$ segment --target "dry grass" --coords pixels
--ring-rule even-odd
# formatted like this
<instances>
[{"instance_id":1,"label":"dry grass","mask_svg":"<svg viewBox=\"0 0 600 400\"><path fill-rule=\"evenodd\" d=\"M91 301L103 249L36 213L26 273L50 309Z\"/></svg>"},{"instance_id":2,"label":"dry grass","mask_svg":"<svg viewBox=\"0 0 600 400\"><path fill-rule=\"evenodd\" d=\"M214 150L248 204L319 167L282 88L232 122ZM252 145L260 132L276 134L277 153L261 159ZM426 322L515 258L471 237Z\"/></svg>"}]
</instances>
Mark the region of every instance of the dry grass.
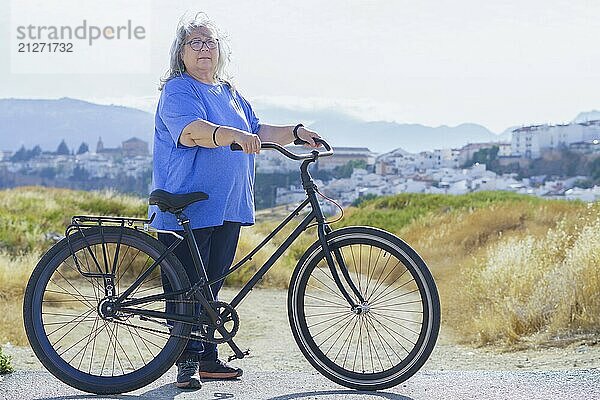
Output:
<instances>
[{"instance_id":1,"label":"dry grass","mask_svg":"<svg viewBox=\"0 0 600 400\"><path fill-rule=\"evenodd\" d=\"M551 218L536 220L531 229L523 229L500 237L461 266L460 271L453 278L442 280L444 298L448 301L446 321L460 336L462 341L479 345L492 344L514 345L525 340L532 340L532 344L549 343L557 338L587 334L597 334L600 330L600 235L600 205L596 204L586 209L556 215L558 221L551 223ZM553 215L551 208L543 212L549 217ZM547 229L543 229L548 222L552 225Z\"/></svg>"},{"instance_id":2,"label":"dry grass","mask_svg":"<svg viewBox=\"0 0 600 400\"><path fill-rule=\"evenodd\" d=\"M517 344L534 345L558 343L556 339L600 332L600 301L597 295L600 291L600 228L599 223L600 203L589 205L577 202L552 201L508 195L504 198L480 194L476 196L456 196L445 202L433 196L427 204L427 196L402 195L391 199L377 199L347 213L362 223L370 224L369 213L374 213L374 222L400 236L420 253L434 274L440 292L443 325L455 334L457 341L476 345L495 344L507 349L515 348Z\"/></svg>"},{"instance_id":3,"label":"dry grass","mask_svg":"<svg viewBox=\"0 0 600 400\"><path fill-rule=\"evenodd\" d=\"M316 229L310 228L302 233L299 237L283 254L263 278L259 286L268 287L287 288L294 268L297 262L305 251L317 238ZM274 237L250 260L239 271L232 274L227 280L228 285L241 286L249 280L254 272L258 270L290 235L302 218L298 217L286 226ZM242 229L234 263L235 264L252 251L267 236L276 229L279 224L287 215L274 218L264 218L255 225L249 228Z\"/></svg>"},{"instance_id":4,"label":"dry grass","mask_svg":"<svg viewBox=\"0 0 600 400\"><path fill-rule=\"evenodd\" d=\"M0 254L0 281L2 289L0 293L0 343L10 342L16 345L27 345L27 339L24 332L22 314L22 300L26 285L32 270L40 257L40 253L32 252L24 255L14 256L4 252Z\"/></svg>"},{"instance_id":5,"label":"dry grass","mask_svg":"<svg viewBox=\"0 0 600 400\"><path fill-rule=\"evenodd\" d=\"M554 338L598 333L600 329L600 204L588 205L577 202L551 201L507 193L491 192L459 196L404 195L376 199L346 211L344 220L333 227L364 224L376 226L398 234L421 254L432 270L440 290L444 327L456 333L458 341L478 345L553 342ZM61 234L73 214L145 216L145 200L108 192L79 192L59 189L21 188L0 192L0 285L3 290L0 299L0 343L10 341L15 344L26 344L21 317L22 295L31 271L41 255L52 243L47 237L48 232ZM317 238L312 227L294 243L260 282L261 286L286 288L293 269L306 248ZM288 213L279 209L276 213L260 212L255 227L243 228L236 256L236 262L251 251ZM293 222L240 270L227 279L228 284L237 286L246 282L254 272L261 267L295 227Z\"/></svg>"},{"instance_id":6,"label":"dry grass","mask_svg":"<svg viewBox=\"0 0 600 400\"><path fill-rule=\"evenodd\" d=\"M63 235L66 226L73 215L87 214L100 215L145 216L147 211L146 202L142 199L117 193L113 191L86 192L61 189L34 187L0 190L0 249L13 254L18 254L47 248L51 243L50 235Z\"/></svg>"}]
</instances>

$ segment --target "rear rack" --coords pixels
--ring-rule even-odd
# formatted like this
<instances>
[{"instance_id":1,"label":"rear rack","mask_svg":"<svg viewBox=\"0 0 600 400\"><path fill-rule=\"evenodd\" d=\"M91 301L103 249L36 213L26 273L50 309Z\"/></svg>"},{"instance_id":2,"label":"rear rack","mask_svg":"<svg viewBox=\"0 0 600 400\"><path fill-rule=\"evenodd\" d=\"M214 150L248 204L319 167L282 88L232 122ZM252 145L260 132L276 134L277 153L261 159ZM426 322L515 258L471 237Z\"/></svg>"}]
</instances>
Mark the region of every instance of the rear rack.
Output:
<instances>
[{"instance_id":1,"label":"rear rack","mask_svg":"<svg viewBox=\"0 0 600 400\"><path fill-rule=\"evenodd\" d=\"M111 225L112 226L116 225L132 227L138 225L149 225L154 219L156 215L154 212L149 219L107 216L92 216L80 215L72 217L71 224L67 229L74 226L79 227L90 227Z\"/></svg>"},{"instance_id":2,"label":"rear rack","mask_svg":"<svg viewBox=\"0 0 600 400\"><path fill-rule=\"evenodd\" d=\"M73 261L78 271L82 276L90 278L102 278L106 281L113 281L123 232L124 228L132 228L138 230L148 231L149 224L155 219L155 213L148 219L105 216L88 216L84 215L72 216L71 224L66 227L65 235ZM75 234L79 234L85 242L85 246L82 250L90 256L94 263L98 272L84 271L81 267L79 260L73 248L71 240ZM104 236L104 227L121 227L118 240L116 244L116 251L112 261L113 265L109 265L110 263ZM103 266L101 264L93 251L86 235L86 231L91 228L99 228L102 239L102 250Z\"/></svg>"}]
</instances>

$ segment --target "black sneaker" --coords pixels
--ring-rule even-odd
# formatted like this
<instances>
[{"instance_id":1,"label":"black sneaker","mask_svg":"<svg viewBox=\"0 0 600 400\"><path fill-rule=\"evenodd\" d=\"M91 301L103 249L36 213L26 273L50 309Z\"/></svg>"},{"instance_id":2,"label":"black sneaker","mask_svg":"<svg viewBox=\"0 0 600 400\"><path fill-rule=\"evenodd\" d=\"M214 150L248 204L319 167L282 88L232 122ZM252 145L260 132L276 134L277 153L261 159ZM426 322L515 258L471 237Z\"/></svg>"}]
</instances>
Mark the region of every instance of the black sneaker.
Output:
<instances>
[{"instance_id":1,"label":"black sneaker","mask_svg":"<svg viewBox=\"0 0 600 400\"><path fill-rule=\"evenodd\" d=\"M214 361L200 361L199 366L199 374L200 378L205 379L234 379L242 376L243 372L241 368L235 368L231 367L224 362L220 360Z\"/></svg>"},{"instance_id":2,"label":"black sneaker","mask_svg":"<svg viewBox=\"0 0 600 400\"><path fill-rule=\"evenodd\" d=\"M190 389L198 389L202 387L202 385L199 376L197 375L199 364L195 359L188 358L181 360L176 363L177 369L177 379L175 384L177 388Z\"/></svg>"}]
</instances>

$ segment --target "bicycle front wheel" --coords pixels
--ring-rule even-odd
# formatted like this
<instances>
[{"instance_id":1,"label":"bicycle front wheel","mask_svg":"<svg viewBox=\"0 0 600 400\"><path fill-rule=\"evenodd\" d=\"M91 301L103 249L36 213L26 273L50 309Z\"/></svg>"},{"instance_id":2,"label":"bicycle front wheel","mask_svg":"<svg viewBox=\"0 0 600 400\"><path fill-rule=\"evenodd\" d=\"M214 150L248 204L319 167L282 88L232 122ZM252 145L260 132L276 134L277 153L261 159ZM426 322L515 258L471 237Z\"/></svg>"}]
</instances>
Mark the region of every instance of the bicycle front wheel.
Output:
<instances>
[{"instance_id":1,"label":"bicycle front wheel","mask_svg":"<svg viewBox=\"0 0 600 400\"><path fill-rule=\"evenodd\" d=\"M314 243L301 258L292 277L288 294L288 313L293 335L300 349L310 363L321 373L336 383L358 390L379 390L392 387L406 380L421 368L433 350L439 332L440 318L439 296L433 279L425 263L417 253L399 238L385 231L368 227L350 227L335 231L328 236L328 242L342 285L359 306L353 310L342 294L327 263L323 249L318 242ZM347 268L349 277L365 301L360 302L341 272L340 261Z\"/></svg>"},{"instance_id":2,"label":"bicycle front wheel","mask_svg":"<svg viewBox=\"0 0 600 400\"><path fill-rule=\"evenodd\" d=\"M111 297L106 295L106 284L102 277L85 277L77 269L67 240L63 239L45 254L34 269L25 292L23 309L26 333L33 350L40 361L54 376L69 385L84 391L100 394L117 394L137 389L150 383L167 371L183 350L192 326L179 322L170 323L166 321L120 312L108 319L102 312ZM133 229L114 227L93 227L70 236L71 246L82 271L88 273L106 272L115 267L113 299L130 286L167 248L156 239ZM169 253L153 271L128 298L132 299L165 293L162 282L166 280L174 290L190 288L189 280L179 260ZM193 305L185 302L181 295L168 300L158 300L135 306L144 310L165 311L167 301L173 301L175 314L193 315Z\"/></svg>"}]
</instances>

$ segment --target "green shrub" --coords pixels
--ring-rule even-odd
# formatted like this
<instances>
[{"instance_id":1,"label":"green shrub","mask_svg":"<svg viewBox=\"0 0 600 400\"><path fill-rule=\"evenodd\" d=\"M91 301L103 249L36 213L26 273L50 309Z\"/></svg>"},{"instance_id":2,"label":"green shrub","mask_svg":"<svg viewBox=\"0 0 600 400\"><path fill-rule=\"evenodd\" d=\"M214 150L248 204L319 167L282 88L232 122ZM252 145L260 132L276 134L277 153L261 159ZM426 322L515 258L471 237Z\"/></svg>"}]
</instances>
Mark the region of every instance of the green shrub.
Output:
<instances>
[{"instance_id":1,"label":"green shrub","mask_svg":"<svg viewBox=\"0 0 600 400\"><path fill-rule=\"evenodd\" d=\"M11 357L2 353L2 349L0 346L0 374L6 374L14 372L14 369L11 364Z\"/></svg>"}]
</instances>

